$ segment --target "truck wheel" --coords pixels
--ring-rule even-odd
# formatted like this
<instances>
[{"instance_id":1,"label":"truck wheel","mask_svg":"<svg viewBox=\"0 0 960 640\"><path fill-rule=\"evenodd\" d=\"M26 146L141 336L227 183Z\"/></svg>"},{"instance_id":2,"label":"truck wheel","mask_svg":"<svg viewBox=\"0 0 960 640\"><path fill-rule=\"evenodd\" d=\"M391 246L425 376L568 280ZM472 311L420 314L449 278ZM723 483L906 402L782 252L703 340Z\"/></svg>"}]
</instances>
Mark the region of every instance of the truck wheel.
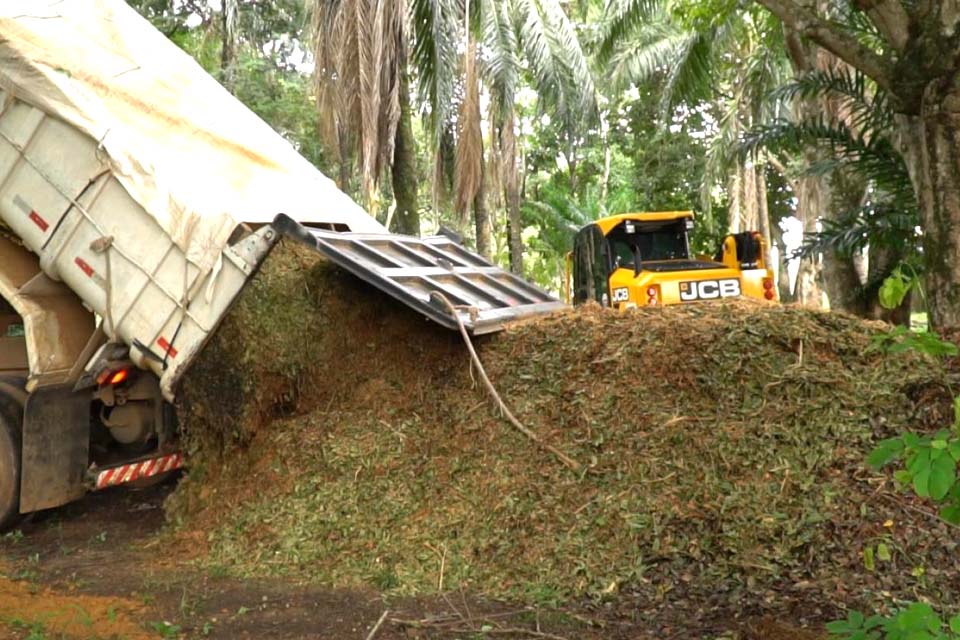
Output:
<instances>
[{"instance_id":1,"label":"truck wheel","mask_svg":"<svg viewBox=\"0 0 960 640\"><path fill-rule=\"evenodd\" d=\"M8 411L0 411L0 531L4 531L14 526L19 519L19 499L20 485L21 451L20 425L12 420Z\"/></svg>"}]
</instances>

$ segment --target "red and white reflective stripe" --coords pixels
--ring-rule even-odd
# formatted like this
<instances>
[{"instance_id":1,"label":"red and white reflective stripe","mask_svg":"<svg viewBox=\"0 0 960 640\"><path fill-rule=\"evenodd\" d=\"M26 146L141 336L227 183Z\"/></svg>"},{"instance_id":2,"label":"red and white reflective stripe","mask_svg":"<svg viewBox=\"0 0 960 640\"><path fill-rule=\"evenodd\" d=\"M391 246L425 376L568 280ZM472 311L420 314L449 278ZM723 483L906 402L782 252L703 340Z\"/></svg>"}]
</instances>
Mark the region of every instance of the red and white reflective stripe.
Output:
<instances>
[{"instance_id":1,"label":"red and white reflective stripe","mask_svg":"<svg viewBox=\"0 0 960 640\"><path fill-rule=\"evenodd\" d=\"M160 348L172 358L176 358L178 353L177 349L172 346L165 337L162 336L158 338L157 343Z\"/></svg>"},{"instance_id":2,"label":"red and white reflective stripe","mask_svg":"<svg viewBox=\"0 0 960 640\"><path fill-rule=\"evenodd\" d=\"M106 469L98 473L96 481L96 489L103 489L108 487L126 483L139 479L153 476L183 467L183 455L179 453L169 455Z\"/></svg>"},{"instance_id":3,"label":"red and white reflective stripe","mask_svg":"<svg viewBox=\"0 0 960 640\"><path fill-rule=\"evenodd\" d=\"M34 223L42 232L46 232L50 225L35 211L31 210L28 216L30 220L34 222Z\"/></svg>"},{"instance_id":4,"label":"red and white reflective stripe","mask_svg":"<svg viewBox=\"0 0 960 640\"><path fill-rule=\"evenodd\" d=\"M75 257L75 264L89 277L93 277L95 273L94 269L84 260L79 257Z\"/></svg>"}]
</instances>

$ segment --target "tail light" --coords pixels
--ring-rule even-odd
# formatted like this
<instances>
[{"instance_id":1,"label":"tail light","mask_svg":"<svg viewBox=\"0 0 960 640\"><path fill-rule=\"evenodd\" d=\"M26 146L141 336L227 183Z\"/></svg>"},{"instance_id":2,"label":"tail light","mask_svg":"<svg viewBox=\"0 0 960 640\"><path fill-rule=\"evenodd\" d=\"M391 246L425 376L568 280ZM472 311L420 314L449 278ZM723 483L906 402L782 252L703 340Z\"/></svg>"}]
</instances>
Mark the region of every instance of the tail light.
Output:
<instances>
[{"instance_id":1,"label":"tail light","mask_svg":"<svg viewBox=\"0 0 960 640\"><path fill-rule=\"evenodd\" d=\"M120 368L122 369L113 370L105 369L97 378L97 382L100 386L106 384L111 386L115 386L120 384L128 379L130 371L126 368Z\"/></svg>"},{"instance_id":2,"label":"tail light","mask_svg":"<svg viewBox=\"0 0 960 640\"><path fill-rule=\"evenodd\" d=\"M648 300L647 301L648 306L656 305L659 301L659 290L657 286L652 285L647 288L646 292Z\"/></svg>"},{"instance_id":3,"label":"tail light","mask_svg":"<svg viewBox=\"0 0 960 640\"><path fill-rule=\"evenodd\" d=\"M773 300L775 297L774 287L774 283L772 278L764 278L762 284L764 291L764 295L765 299L769 300Z\"/></svg>"}]
</instances>

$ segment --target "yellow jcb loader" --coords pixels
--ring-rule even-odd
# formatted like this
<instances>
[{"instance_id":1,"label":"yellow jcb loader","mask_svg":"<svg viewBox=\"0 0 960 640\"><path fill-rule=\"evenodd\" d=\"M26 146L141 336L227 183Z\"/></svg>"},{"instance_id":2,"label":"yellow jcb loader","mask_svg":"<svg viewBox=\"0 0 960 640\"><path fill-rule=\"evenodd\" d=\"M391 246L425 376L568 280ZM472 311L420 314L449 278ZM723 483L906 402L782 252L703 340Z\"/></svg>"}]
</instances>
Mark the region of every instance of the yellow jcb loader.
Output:
<instances>
[{"instance_id":1,"label":"yellow jcb loader","mask_svg":"<svg viewBox=\"0 0 960 640\"><path fill-rule=\"evenodd\" d=\"M622 309L643 306L668 305L745 296L772 301L777 299L773 273L766 263L767 246L761 234L753 231L727 235L715 256L691 256L688 235L694 224L692 211L626 213L603 218L583 226L575 237L573 251L567 255L565 290L567 302L577 305L593 300L603 305Z\"/></svg>"}]
</instances>

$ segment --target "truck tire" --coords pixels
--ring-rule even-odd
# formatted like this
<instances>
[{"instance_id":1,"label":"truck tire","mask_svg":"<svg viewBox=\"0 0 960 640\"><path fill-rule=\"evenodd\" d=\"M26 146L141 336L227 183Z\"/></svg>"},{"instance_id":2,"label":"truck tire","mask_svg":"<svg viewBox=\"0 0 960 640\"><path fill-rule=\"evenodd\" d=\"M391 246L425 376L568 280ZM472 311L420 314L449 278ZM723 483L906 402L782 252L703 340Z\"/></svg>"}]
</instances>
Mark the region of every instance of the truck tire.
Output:
<instances>
[{"instance_id":1,"label":"truck tire","mask_svg":"<svg viewBox=\"0 0 960 640\"><path fill-rule=\"evenodd\" d=\"M20 520L19 507L21 456L21 449L20 424L19 420L15 420L17 414L9 410L10 402L0 402L0 531L4 531L14 526Z\"/></svg>"}]
</instances>

